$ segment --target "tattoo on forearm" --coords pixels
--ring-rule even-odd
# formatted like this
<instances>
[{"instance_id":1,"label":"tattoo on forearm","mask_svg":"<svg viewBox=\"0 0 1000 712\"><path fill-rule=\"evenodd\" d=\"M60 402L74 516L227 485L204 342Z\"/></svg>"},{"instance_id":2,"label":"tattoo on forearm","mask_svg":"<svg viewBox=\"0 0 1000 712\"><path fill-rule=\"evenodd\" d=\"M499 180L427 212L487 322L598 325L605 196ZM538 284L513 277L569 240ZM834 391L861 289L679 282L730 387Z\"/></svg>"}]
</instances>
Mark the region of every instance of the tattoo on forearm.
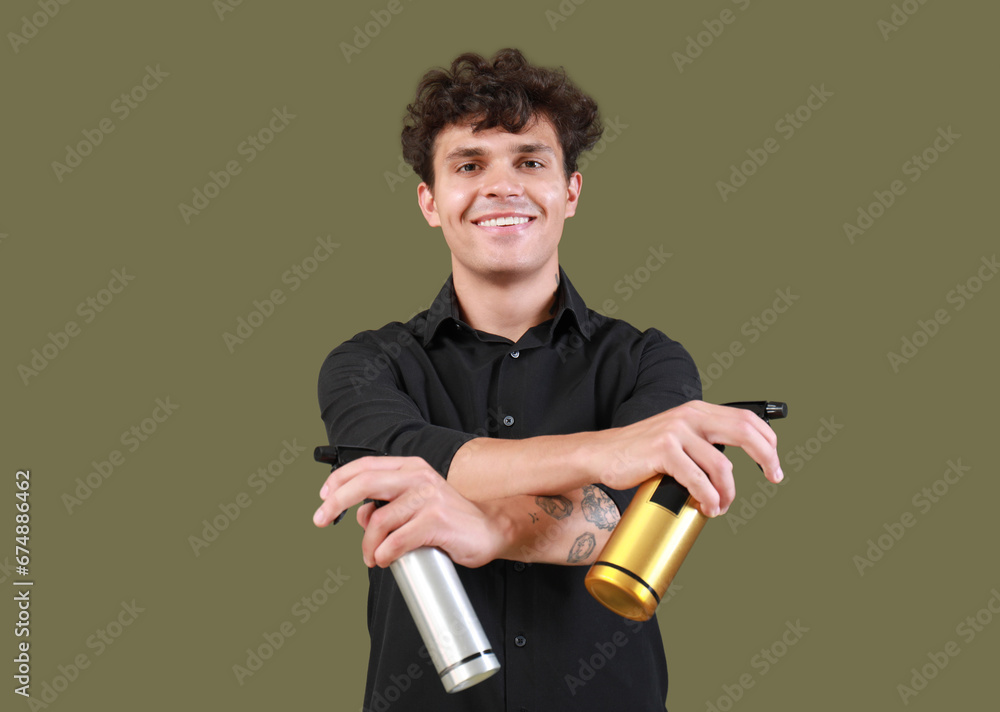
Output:
<instances>
[{"instance_id":1,"label":"tattoo on forearm","mask_svg":"<svg viewBox=\"0 0 1000 712\"><path fill-rule=\"evenodd\" d=\"M535 501L538 506L549 515L558 520L568 517L573 512L573 504L569 499L561 495L553 496L536 496Z\"/></svg>"},{"instance_id":2,"label":"tattoo on forearm","mask_svg":"<svg viewBox=\"0 0 1000 712\"><path fill-rule=\"evenodd\" d=\"M529 516L531 517L532 523L536 523L538 521L538 517L535 513L531 512L529 512Z\"/></svg>"},{"instance_id":3,"label":"tattoo on forearm","mask_svg":"<svg viewBox=\"0 0 1000 712\"><path fill-rule=\"evenodd\" d=\"M581 503L582 510L585 518L594 524L600 529L613 530L616 526L621 516L615 503L605 492L595 485L585 485L583 489L583 497Z\"/></svg>"},{"instance_id":4,"label":"tattoo on forearm","mask_svg":"<svg viewBox=\"0 0 1000 712\"><path fill-rule=\"evenodd\" d=\"M596 539L592 533L587 532L577 537L570 551L567 561L572 564L586 560L594 550L596 543Z\"/></svg>"}]
</instances>

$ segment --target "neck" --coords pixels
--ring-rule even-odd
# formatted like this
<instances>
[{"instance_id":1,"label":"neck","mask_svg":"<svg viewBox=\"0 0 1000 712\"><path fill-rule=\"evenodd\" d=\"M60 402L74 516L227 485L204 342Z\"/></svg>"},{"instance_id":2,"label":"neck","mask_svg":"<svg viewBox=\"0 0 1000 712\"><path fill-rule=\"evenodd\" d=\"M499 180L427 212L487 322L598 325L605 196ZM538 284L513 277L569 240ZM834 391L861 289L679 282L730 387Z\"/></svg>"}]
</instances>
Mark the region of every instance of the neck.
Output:
<instances>
[{"instance_id":1,"label":"neck","mask_svg":"<svg viewBox=\"0 0 1000 712\"><path fill-rule=\"evenodd\" d=\"M504 337L516 343L527 330L551 318L550 311L554 303L559 280L558 261L554 260L550 265L528 277L515 277L493 276L486 278L465 271L453 270L453 282L462 319L475 329Z\"/></svg>"}]
</instances>

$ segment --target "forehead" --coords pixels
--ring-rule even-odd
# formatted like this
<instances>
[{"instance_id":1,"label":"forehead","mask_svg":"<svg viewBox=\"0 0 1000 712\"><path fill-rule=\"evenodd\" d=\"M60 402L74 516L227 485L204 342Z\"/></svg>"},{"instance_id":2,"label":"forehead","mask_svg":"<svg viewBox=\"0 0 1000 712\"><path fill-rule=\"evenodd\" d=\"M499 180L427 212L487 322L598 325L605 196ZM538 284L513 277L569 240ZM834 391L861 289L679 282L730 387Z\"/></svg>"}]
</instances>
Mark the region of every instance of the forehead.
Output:
<instances>
[{"instance_id":1,"label":"forehead","mask_svg":"<svg viewBox=\"0 0 1000 712\"><path fill-rule=\"evenodd\" d=\"M549 153L562 161L562 153L560 141L552 123L548 118L542 116L534 118L520 133L511 133L500 127L474 132L472 120L456 124L449 124L438 133L434 143L434 162L438 164L467 157L488 155L495 153Z\"/></svg>"}]
</instances>

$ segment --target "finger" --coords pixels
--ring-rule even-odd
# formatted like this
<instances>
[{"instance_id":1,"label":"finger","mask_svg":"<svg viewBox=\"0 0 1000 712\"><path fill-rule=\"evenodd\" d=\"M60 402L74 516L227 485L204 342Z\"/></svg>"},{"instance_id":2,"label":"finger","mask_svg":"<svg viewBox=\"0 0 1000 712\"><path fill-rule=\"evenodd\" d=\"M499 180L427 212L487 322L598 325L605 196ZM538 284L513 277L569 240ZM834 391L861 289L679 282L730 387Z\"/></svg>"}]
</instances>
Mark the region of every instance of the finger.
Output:
<instances>
[{"instance_id":1,"label":"finger","mask_svg":"<svg viewBox=\"0 0 1000 712\"><path fill-rule=\"evenodd\" d=\"M390 501L400 497L405 491L411 507L419 507L423 500L434 495L436 489L445 482L438 474L426 465L415 463L411 460L398 469L386 468L374 468L365 470L352 477L338 488L327 491L326 501L314 512L314 523L318 526L323 527L338 518L341 513L366 499Z\"/></svg>"},{"instance_id":2,"label":"finger","mask_svg":"<svg viewBox=\"0 0 1000 712\"><path fill-rule=\"evenodd\" d=\"M780 482L783 477L777 452L777 437L772 428L759 417L746 410L721 406L717 406L726 414L720 413L718 419L713 418L705 429L706 438L713 443L742 448L763 470L766 477L773 482Z\"/></svg>"},{"instance_id":3,"label":"finger","mask_svg":"<svg viewBox=\"0 0 1000 712\"><path fill-rule=\"evenodd\" d=\"M375 511L376 507L374 502L369 502L361 505L357 511L357 520L359 524L363 529L367 529L368 523L373 512Z\"/></svg>"},{"instance_id":4,"label":"finger","mask_svg":"<svg viewBox=\"0 0 1000 712\"><path fill-rule=\"evenodd\" d=\"M371 566L388 567L397 559L404 554L422 546L433 545L429 538L425 524L416 518L410 518L400 526L387 533L383 538L376 540L373 535L370 542L368 531L362 542L362 549L365 554L367 565Z\"/></svg>"},{"instance_id":5,"label":"finger","mask_svg":"<svg viewBox=\"0 0 1000 712\"><path fill-rule=\"evenodd\" d=\"M414 518L418 510L402 500L395 500L378 508L369 516L362 544L362 552L365 563L370 567L376 564L375 552L386 538L393 532ZM394 558L401 552L397 552Z\"/></svg>"},{"instance_id":6,"label":"finger","mask_svg":"<svg viewBox=\"0 0 1000 712\"><path fill-rule=\"evenodd\" d=\"M776 436L772 428L760 417L747 409L724 406L718 406L711 404L704 404L713 408L710 422L716 423L729 435L752 437L755 432L773 446L776 442Z\"/></svg>"},{"instance_id":7,"label":"finger","mask_svg":"<svg viewBox=\"0 0 1000 712\"><path fill-rule=\"evenodd\" d=\"M451 526L443 524L441 518L422 514L408 519L390 532L379 542L372 547L371 564L386 568L400 557L409 552L425 546L439 547L456 563L473 567L481 565L486 562L469 554L480 544L482 537L470 536L467 530L461 535L455 528L456 524L451 521ZM366 543L363 539L363 550Z\"/></svg>"},{"instance_id":8,"label":"finger","mask_svg":"<svg viewBox=\"0 0 1000 712\"><path fill-rule=\"evenodd\" d=\"M325 498L328 492L336 489L345 483L364 472L372 470L388 470L399 469L405 465L407 458L386 456L366 456L350 462L331 471L320 490L320 497Z\"/></svg>"},{"instance_id":9,"label":"finger","mask_svg":"<svg viewBox=\"0 0 1000 712\"><path fill-rule=\"evenodd\" d=\"M332 521L339 521L342 514L351 507L362 502L366 499L391 499L396 496L405 488L406 478L399 470L376 469L361 471L339 486L329 486L325 488L325 500L314 513L313 520L317 527L325 527Z\"/></svg>"},{"instance_id":10,"label":"finger","mask_svg":"<svg viewBox=\"0 0 1000 712\"><path fill-rule=\"evenodd\" d=\"M691 496L699 502L702 512L707 516L715 516L719 510L719 495L706 473L697 464L686 450L681 450L678 454L669 458L663 471L671 476L688 491Z\"/></svg>"},{"instance_id":11,"label":"finger","mask_svg":"<svg viewBox=\"0 0 1000 712\"><path fill-rule=\"evenodd\" d=\"M685 451L692 460L709 479L712 486L718 495L718 514L726 512L734 499L736 490L733 474L733 466L731 461L715 447L705 440L697 439L685 445ZM695 496L700 502L705 503L700 497Z\"/></svg>"}]
</instances>

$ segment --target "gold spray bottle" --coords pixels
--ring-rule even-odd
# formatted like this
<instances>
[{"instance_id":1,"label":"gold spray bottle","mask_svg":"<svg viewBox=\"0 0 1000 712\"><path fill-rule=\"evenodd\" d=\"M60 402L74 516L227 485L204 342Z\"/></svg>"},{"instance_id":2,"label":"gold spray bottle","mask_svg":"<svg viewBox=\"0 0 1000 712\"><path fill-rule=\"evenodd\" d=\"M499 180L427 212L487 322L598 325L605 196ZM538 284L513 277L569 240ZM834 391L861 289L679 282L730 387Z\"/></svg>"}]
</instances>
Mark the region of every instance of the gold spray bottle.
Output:
<instances>
[{"instance_id":1,"label":"gold spray bottle","mask_svg":"<svg viewBox=\"0 0 1000 712\"><path fill-rule=\"evenodd\" d=\"M652 617L659 602L691 548L707 519L701 512L697 501L669 475L663 474L646 481L639 488L598 558L585 577L586 589L603 605L622 616L633 620L644 621ZM784 402L748 401L728 403L723 405L750 410L766 421L787 417L787 406ZM715 445L721 451L725 446Z\"/></svg>"}]
</instances>

